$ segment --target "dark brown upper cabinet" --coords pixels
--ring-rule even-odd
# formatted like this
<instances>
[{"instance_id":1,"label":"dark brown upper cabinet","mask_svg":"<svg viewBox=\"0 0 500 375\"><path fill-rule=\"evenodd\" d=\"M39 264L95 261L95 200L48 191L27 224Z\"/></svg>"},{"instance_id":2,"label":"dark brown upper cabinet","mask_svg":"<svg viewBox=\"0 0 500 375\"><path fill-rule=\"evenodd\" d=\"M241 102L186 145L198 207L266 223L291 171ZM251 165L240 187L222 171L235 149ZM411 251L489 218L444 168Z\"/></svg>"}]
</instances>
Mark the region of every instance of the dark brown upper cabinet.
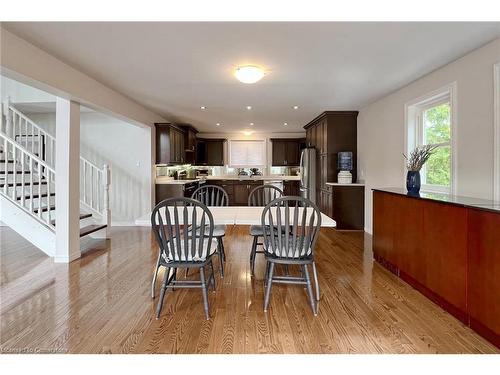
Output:
<instances>
[{"instance_id":1,"label":"dark brown upper cabinet","mask_svg":"<svg viewBox=\"0 0 500 375\"><path fill-rule=\"evenodd\" d=\"M300 162L300 153L305 144L305 139L296 139L277 138L271 139L272 145L272 166L298 166Z\"/></svg>"},{"instance_id":2,"label":"dark brown upper cabinet","mask_svg":"<svg viewBox=\"0 0 500 375\"><path fill-rule=\"evenodd\" d=\"M196 160L196 152L197 140L196 135L198 131L190 125L185 125L182 127L185 131L185 146L184 144L185 159L186 163L195 164Z\"/></svg>"},{"instance_id":3,"label":"dark brown upper cabinet","mask_svg":"<svg viewBox=\"0 0 500 375\"><path fill-rule=\"evenodd\" d=\"M226 141L226 139L197 139L196 150L196 165L217 166L224 166L224 144Z\"/></svg>"},{"instance_id":4,"label":"dark brown upper cabinet","mask_svg":"<svg viewBox=\"0 0 500 375\"><path fill-rule=\"evenodd\" d=\"M155 123L156 131L156 164L178 164L185 163L185 131L174 124L168 123Z\"/></svg>"}]
</instances>

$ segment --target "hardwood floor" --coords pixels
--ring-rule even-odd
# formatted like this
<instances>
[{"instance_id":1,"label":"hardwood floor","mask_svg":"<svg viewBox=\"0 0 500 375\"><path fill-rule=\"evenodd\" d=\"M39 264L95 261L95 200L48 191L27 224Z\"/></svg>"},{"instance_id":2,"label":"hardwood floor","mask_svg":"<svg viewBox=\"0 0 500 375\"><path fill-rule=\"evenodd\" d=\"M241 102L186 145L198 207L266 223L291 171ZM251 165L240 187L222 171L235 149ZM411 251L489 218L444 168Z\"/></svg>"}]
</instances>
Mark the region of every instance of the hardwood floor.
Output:
<instances>
[{"instance_id":1,"label":"hardwood floor","mask_svg":"<svg viewBox=\"0 0 500 375\"><path fill-rule=\"evenodd\" d=\"M225 243L227 258L225 279L217 278L217 291L209 294L211 320L205 321L201 290L177 290L168 292L160 320L156 320L154 312L157 301L150 298L150 283L157 251L149 228L113 228L111 241L86 239L82 245L88 250L82 258L68 265L55 263L8 227L0 227L1 262L0 307L0 353L35 352L62 353L499 353L499 350L406 284L372 261L371 245L361 232L338 232L332 229L322 229L316 252L322 294L318 316L314 317L309 306L305 290L300 286L273 285L269 313L263 313L263 257L258 253L255 281L250 277L248 261L251 239L245 226L228 227Z\"/></svg>"}]
</instances>

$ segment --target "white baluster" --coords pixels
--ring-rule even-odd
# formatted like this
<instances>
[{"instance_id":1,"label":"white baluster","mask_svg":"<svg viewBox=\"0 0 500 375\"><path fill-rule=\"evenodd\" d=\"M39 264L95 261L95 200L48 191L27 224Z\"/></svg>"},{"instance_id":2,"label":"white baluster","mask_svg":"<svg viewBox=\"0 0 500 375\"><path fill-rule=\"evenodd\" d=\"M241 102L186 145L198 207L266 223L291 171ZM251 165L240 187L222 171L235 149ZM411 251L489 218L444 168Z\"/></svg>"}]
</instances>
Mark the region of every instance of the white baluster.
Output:
<instances>
[{"instance_id":1,"label":"white baluster","mask_svg":"<svg viewBox=\"0 0 500 375\"><path fill-rule=\"evenodd\" d=\"M104 190L103 199L103 224L109 225L108 226L107 230L109 230L109 227L111 223L111 214L109 204L109 187L111 183L111 173L108 165L104 163L103 170L103 179L102 181Z\"/></svg>"},{"instance_id":2,"label":"white baluster","mask_svg":"<svg viewBox=\"0 0 500 375\"><path fill-rule=\"evenodd\" d=\"M24 151L20 150L21 156L21 200L21 204L24 208L25 204L25 187L24 183L25 179L25 174L24 157L25 159ZM16 168L15 167L13 173L16 174L17 172Z\"/></svg>"},{"instance_id":3,"label":"white baluster","mask_svg":"<svg viewBox=\"0 0 500 375\"><path fill-rule=\"evenodd\" d=\"M33 159L30 155L29 160L29 167L31 172L30 175L30 188L29 199L30 197L29 210L31 212L33 212L33 195L34 197L33 190L33 177L34 173L33 164Z\"/></svg>"},{"instance_id":4,"label":"white baluster","mask_svg":"<svg viewBox=\"0 0 500 375\"><path fill-rule=\"evenodd\" d=\"M6 106L5 104L6 110L5 108L6 118L6 132L7 136L12 136L11 131L12 133L12 123L10 105L10 97L7 97Z\"/></svg>"}]
</instances>

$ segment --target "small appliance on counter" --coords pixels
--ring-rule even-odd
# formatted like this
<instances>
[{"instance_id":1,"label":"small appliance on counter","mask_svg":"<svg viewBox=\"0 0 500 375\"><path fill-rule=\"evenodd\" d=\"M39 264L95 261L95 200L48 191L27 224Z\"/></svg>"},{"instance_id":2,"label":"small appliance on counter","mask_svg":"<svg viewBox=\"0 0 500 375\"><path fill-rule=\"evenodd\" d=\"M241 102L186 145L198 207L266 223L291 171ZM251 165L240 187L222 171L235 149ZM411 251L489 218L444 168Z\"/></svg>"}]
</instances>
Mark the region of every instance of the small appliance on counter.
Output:
<instances>
[{"instance_id":1,"label":"small appliance on counter","mask_svg":"<svg viewBox=\"0 0 500 375\"><path fill-rule=\"evenodd\" d=\"M245 168L238 168L238 172L237 170L238 176L248 176L248 172L243 169Z\"/></svg>"},{"instance_id":2,"label":"small appliance on counter","mask_svg":"<svg viewBox=\"0 0 500 375\"><path fill-rule=\"evenodd\" d=\"M250 176L262 176L262 173L259 168L250 168Z\"/></svg>"},{"instance_id":3,"label":"small appliance on counter","mask_svg":"<svg viewBox=\"0 0 500 375\"><path fill-rule=\"evenodd\" d=\"M338 166L339 174L338 172L337 182L340 184L352 184L352 176L351 171L353 167L353 152L338 152Z\"/></svg>"}]
</instances>

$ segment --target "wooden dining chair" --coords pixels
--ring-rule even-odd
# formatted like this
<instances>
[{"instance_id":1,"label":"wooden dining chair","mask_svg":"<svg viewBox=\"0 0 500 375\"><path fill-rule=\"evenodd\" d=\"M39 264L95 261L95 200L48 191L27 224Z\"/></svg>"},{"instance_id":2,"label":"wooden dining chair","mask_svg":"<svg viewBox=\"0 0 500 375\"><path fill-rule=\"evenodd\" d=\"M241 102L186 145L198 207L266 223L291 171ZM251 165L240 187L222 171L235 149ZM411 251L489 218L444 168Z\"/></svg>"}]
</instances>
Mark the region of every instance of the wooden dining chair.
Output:
<instances>
[{"instance_id":1,"label":"wooden dining chair","mask_svg":"<svg viewBox=\"0 0 500 375\"><path fill-rule=\"evenodd\" d=\"M263 210L261 218L261 225L266 228L263 232L266 267L264 309L267 313L270 297L272 283L281 283L305 285L313 313L317 316L319 295L319 286L316 267L314 259L314 250L321 225L321 212L313 202L301 197L281 197L270 202ZM275 276L275 264L290 265L299 265L301 269L301 276ZM308 266L312 266L314 280L316 291L316 296L314 298Z\"/></svg>"},{"instance_id":2,"label":"wooden dining chair","mask_svg":"<svg viewBox=\"0 0 500 375\"><path fill-rule=\"evenodd\" d=\"M283 191L273 185L263 185L255 188L250 192L248 200L248 206L265 206L275 199L280 197L283 195ZM251 276L255 275L254 274L255 264L255 258L257 253L263 253L263 251L258 251L257 249L259 245L264 245L259 240L263 235L264 228L260 225L252 225L250 228L250 234L253 238L251 251L250 254L250 262Z\"/></svg>"},{"instance_id":3,"label":"wooden dining chair","mask_svg":"<svg viewBox=\"0 0 500 375\"><path fill-rule=\"evenodd\" d=\"M203 185L194 191L191 198L196 200L202 203L208 207L212 207L229 206L229 198L227 192L222 187L215 185ZM225 235L226 225L214 225L214 236L218 243L217 253L219 257L221 278L224 278L224 272L225 252L223 238Z\"/></svg>"},{"instance_id":4,"label":"wooden dining chair","mask_svg":"<svg viewBox=\"0 0 500 375\"><path fill-rule=\"evenodd\" d=\"M160 266L166 267L156 313L158 320L163 305L166 289L171 288L202 288L205 315L207 320L209 319L208 289L211 283L215 291L215 280L212 260L212 256L217 250L217 241L213 238L214 226L213 216L207 206L200 202L189 198L170 198L161 202L153 209L151 217L152 229L160 250L160 254L155 274ZM192 280L177 280L176 275L177 269L189 269L194 268L199 270L200 276L200 281ZM205 266L210 266L211 273L207 279L205 275ZM194 230L187 230L190 224ZM196 230L196 228L203 228L203 230Z\"/></svg>"}]
</instances>

